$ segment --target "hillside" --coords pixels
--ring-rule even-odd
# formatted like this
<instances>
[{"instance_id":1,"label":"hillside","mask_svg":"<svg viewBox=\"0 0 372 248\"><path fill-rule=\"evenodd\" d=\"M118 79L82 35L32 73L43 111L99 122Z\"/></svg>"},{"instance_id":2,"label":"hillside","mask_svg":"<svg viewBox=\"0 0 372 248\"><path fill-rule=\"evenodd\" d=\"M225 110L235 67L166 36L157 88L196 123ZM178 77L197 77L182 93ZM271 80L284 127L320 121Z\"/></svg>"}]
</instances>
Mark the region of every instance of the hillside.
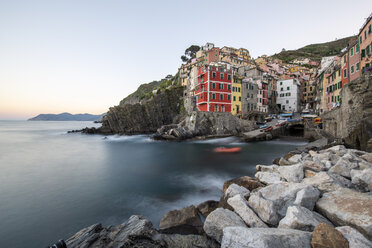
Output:
<instances>
[{"instance_id":1,"label":"hillside","mask_svg":"<svg viewBox=\"0 0 372 248\"><path fill-rule=\"evenodd\" d=\"M335 55L339 54L342 49L346 47L349 41L356 38L355 36L348 37L329 42L316 44L311 44L296 50L283 51L277 54L275 54L271 57L280 59L286 63L288 63L294 59L302 57L305 57L313 60L320 61L322 57Z\"/></svg>"},{"instance_id":2,"label":"hillside","mask_svg":"<svg viewBox=\"0 0 372 248\"><path fill-rule=\"evenodd\" d=\"M86 114L74 114L66 113L63 113L59 114L39 114L38 116L28 119L30 121L100 121L104 114L98 115L93 115L85 113Z\"/></svg>"}]
</instances>

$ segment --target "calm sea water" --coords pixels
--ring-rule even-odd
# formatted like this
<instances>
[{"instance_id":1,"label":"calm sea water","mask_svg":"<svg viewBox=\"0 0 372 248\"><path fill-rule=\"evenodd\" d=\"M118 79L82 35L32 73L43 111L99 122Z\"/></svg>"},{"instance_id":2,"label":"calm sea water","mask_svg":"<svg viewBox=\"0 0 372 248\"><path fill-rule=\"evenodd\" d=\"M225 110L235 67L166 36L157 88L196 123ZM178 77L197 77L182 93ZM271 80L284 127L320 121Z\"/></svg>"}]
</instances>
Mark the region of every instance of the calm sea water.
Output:
<instances>
[{"instance_id":1,"label":"calm sea water","mask_svg":"<svg viewBox=\"0 0 372 248\"><path fill-rule=\"evenodd\" d=\"M61 239L66 239L84 227L100 222L106 225L123 223L131 214L139 214L148 218L157 226L162 216L168 211L212 199L219 199L223 182L231 178L246 175L254 175L256 163L270 164L272 159L306 143L305 142L280 140L248 144L239 142L236 138L228 138L205 141L176 143L153 141L146 135L128 136L94 136L79 134L66 134L68 130L99 125L88 122L48 122L0 121L0 247L44 247ZM221 145L240 146L244 149L240 154L214 154L213 148Z\"/></svg>"}]
</instances>

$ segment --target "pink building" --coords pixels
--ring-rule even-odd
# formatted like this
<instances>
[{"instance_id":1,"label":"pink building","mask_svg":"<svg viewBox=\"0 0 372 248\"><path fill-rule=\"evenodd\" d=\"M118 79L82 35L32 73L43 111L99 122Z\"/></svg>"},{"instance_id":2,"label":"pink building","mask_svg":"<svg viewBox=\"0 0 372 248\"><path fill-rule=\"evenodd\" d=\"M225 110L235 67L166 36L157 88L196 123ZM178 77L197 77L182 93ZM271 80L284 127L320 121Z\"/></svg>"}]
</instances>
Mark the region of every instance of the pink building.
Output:
<instances>
[{"instance_id":1,"label":"pink building","mask_svg":"<svg viewBox=\"0 0 372 248\"><path fill-rule=\"evenodd\" d=\"M349 82L354 80L360 77L361 73L360 68L360 53L359 42L357 38L356 40L352 41L348 48L349 66Z\"/></svg>"}]
</instances>

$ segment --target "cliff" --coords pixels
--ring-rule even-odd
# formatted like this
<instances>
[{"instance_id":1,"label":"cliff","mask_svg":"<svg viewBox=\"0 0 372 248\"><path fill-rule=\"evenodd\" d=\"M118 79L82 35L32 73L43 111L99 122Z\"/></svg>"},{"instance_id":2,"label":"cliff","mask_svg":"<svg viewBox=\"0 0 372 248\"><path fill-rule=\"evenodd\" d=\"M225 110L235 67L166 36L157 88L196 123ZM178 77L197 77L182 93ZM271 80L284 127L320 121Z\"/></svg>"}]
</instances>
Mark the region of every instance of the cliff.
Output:
<instances>
[{"instance_id":1,"label":"cliff","mask_svg":"<svg viewBox=\"0 0 372 248\"><path fill-rule=\"evenodd\" d=\"M121 104L117 106L111 107L102 120L102 126L92 133L113 134L132 134L153 133L162 126L177 122L177 119L182 115L183 107L183 101L182 97L184 89L181 87L176 86L162 91L154 95L150 100L134 104ZM89 133L91 130L85 131Z\"/></svg>"},{"instance_id":2,"label":"cliff","mask_svg":"<svg viewBox=\"0 0 372 248\"><path fill-rule=\"evenodd\" d=\"M322 115L323 120L324 130L336 137L344 140L346 145L359 149L371 152L372 150L372 74L369 73L356 80L352 81L342 88L341 95L342 102L339 107Z\"/></svg>"},{"instance_id":3,"label":"cliff","mask_svg":"<svg viewBox=\"0 0 372 248\"><path fill-rule=\"evenodd\" d=\"M66 113L63 113L59 114L40 114L35 117L28 119L30 121L100 121L104 114L98 115L93 115L85 113L86 114L74 114Z\"/></svg>"}]
</instances>

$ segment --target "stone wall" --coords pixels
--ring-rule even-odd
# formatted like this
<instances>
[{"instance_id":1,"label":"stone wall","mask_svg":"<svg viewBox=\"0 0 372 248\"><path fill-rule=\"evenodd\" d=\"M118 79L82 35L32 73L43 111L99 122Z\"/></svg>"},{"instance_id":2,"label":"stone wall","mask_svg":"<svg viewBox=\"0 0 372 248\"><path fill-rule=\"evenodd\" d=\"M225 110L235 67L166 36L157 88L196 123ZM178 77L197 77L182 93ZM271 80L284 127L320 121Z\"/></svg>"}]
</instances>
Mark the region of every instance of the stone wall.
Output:
<instances>
[{"instance_id":1,"label":"stone wall","mask_svg":"<svg viewBox=\"0 0 372 248\"><path fill-rule=\"evenodd\" d=\"M341 97L342 101L339 107L322 115L323 121L323 129L327 132L338 138L342 138L346 144L352 147L372 152L372 74L369 73L351 82L344 87L341 92Z\"/></svg>"}]
</instances>

